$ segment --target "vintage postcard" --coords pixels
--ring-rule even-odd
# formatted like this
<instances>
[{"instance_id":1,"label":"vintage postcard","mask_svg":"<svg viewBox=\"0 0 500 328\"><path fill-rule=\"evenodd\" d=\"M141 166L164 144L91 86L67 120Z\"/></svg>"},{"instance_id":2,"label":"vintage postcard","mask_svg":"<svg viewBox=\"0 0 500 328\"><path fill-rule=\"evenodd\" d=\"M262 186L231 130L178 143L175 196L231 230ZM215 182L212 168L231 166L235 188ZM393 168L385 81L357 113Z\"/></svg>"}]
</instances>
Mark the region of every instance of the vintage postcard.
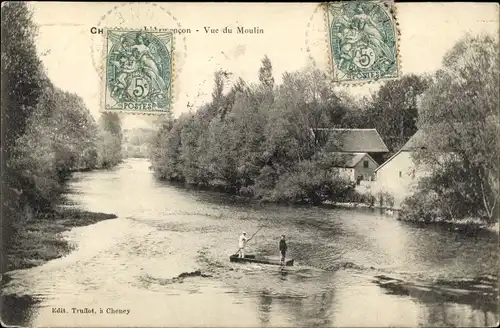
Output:
<instances>
[{"instance_id":1,"label":"vintage postcard","mask_svg":"<svg viewBox=\"0 0 500 328\"><path fill-rule=\"evenodd\" d=\"M495 3L402 3L382 0L317 3L3 2L1 16L1 127L1 279L0 316L2 327L491 327L499 324L499 168L500 130L499 5Z\"/></svg>"}]
</instances>

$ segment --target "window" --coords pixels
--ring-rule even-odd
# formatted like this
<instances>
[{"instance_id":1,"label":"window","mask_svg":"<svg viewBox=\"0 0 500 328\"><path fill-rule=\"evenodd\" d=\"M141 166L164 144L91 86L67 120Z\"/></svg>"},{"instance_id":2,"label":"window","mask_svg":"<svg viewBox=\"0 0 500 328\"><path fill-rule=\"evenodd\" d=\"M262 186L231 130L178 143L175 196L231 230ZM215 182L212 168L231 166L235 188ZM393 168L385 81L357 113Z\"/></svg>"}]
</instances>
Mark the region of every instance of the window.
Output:
<instances>
[{"instance_id":1,"label":"window","mask_svg":"<svg viewBox=\"0 0 500 328\"><path fill-rule=\"evenodd\" d=\"M365 160L363 164L364 169L365 168L368 168L369 166L369 162Z\"/></svg>"},{"instance_id":2,"label":"window","mask_svg":"<svg viewBox=\"0 0 500 328\"><path fill-rule=\"evenodd\" d=\"M402 177L402 173L403 172L399 171L399 177Z\"/></svg>"}]
</instances>

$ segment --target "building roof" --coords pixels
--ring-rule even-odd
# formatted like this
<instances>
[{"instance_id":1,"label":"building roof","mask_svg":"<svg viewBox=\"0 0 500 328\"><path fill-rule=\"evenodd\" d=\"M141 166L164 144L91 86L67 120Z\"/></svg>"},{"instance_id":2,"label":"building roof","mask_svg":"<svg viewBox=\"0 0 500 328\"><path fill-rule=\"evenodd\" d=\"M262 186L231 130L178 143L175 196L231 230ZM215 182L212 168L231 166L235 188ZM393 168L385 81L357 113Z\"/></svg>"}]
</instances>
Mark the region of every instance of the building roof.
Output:
<instances>
[{"instance_id":1,"label":"building roof","mask_svg":"<svg viewBox=\"0 0 500 328\"><path fill-rule=\"evenodd\" d=\"M422 129L419 129L403 146L400 150L393 155L378 167L375 170L375 172L382 168L384 166L388 163L399 154L402 152L410 152L417 151L425 147L425 139L427 135Z\"/></svg>"},{"instance_id":2,"label":"building roof","mask_svg":"<svg viewBox=\"0 0 500 328\"><path fill-rule=\"evenodd\" d=\"M425 138L426 134L420 129L406 142L400 150L401 151L415 151L420 149L425 146Z\"/></svg>"},{"instance_id":3,"label":"building roof","mask_svg":"<svg viewBox=\"0 0 500 328\"><path fill-rule=\"evenodd\" d=\"M388 152L388 148L380 136L376 129L353 129L331 128L319 128L310 130L316 135L319 133L325 138L335 140L338 148L336 151L354 153L381 153Z\"/></svg>"},{"instance_id":4,"label":"building roof","mask_svg":"<svg viewBox=\"0 0 500 328\"><path fill-rule=\"evenodd\" d=\"M442 128L446 130L446 125L442 124L436 124L431 127L427 127L426 129L420 129L405 143L401 149L388 159L375 170L376 171L382 168L385 164L389 162L395 157L402 152L415 152L421 150L433 151L446 152L453 152L454 148L443 144L441 140L431 137L436 134L431 131ZM461 129L466 128L463 124L459 123L454 123L453 126L457 129Z\"/></svg>"},{"instance_id":5,"label":"building roof","mask_svg":"<svg viewBox=\"0 0 500 328\"><path fill-rule=\"evenodd\" d=\"M367 157L371 159L374 163L378 165L377 163L369 154L365 153L353 153L335 152L336 158L336 167L352 168L356 166L363 158Z\"/></svg>"}]
</instances>

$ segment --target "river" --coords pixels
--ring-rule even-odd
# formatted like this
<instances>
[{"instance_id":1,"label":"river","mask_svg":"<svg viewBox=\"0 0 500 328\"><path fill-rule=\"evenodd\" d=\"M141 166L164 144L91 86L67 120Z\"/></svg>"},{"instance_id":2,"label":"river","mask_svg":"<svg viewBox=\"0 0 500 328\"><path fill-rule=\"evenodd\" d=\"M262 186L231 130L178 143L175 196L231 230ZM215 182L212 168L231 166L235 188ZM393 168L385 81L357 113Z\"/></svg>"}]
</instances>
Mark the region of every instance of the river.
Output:
<instances>
[{"instance_id":1,"label":"river","mask_svg":"<svg viewBox=\"0 0 500 328\"><path fill-rule=\"evenodd\" d=\"M219 193L185 189L155 180L148 168L147 160L131 159L112 170L75 174L70 184L70 200L85 210L117 214L118 218L83 227L75 228L64 234L77 249L67 256L33 268L10 272L11 281L3 287L3 295L11 295L2 311L12 312L13 324L36 326L140 326L144 327L187 326L281 326L491 326L498 322L497 300L498 236L495 232L478 232L471 235L437 228L419 228L373 210L331 209L327 208L249 204ZM250 235L261 226L261 230L249 243L248 253L276 255L280 235L286 234L290 257L295 258L295 265L282 270L277 266L229 263L228 256L236 251L239 233L244 229ZM73 314L71 308L94 308L95 314ZM203 275L176 279L180 274L199 270ZM109 308L131 310L127 313L106 313ZM53 308L65 308L66 314L54 313Z\"/></svg>"}]
</instances>

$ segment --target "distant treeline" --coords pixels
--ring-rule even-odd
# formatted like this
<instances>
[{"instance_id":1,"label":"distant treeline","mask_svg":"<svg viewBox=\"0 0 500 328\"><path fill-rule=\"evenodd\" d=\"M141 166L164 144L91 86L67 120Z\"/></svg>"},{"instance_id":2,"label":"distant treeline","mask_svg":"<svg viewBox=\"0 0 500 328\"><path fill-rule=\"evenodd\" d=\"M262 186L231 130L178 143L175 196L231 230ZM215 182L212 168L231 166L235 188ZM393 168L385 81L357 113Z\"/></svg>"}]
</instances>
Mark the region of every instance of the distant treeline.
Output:
<instances>
[{"instance_id":1,"label":"distant treeline","mask_svg":"<svg viewBox=\"0 0 500 328\"><path fill-rule=\"evenodd\" d=\"M123 156L125 158L147 158L149 155L149 146L151 143L152 138L155 134L154 129L138 128L132 129L125 129L123 132L123 138L122 142Z\"/></svg>"},{"instance_id":2,"label":"distant treeline","mask_svg":"<svg viewBox=\"0 0 500 328\"><path fill-rule=\"evenodd\" d=\"M1 54L2 100L2 221L4 245L10 236L13 222L20 221L41 212L51 211L59 199L63 183L73 170L87 170L115 165L121 161L121 126L119 117L114 114L104 114L98 124L94 120L80 97L55 87L47 76L37 53L34 41L37 33L37 27L33 22L27 3L11 2L2 7L1 20L2 41Z\"/></svg>"}]
</instances>

